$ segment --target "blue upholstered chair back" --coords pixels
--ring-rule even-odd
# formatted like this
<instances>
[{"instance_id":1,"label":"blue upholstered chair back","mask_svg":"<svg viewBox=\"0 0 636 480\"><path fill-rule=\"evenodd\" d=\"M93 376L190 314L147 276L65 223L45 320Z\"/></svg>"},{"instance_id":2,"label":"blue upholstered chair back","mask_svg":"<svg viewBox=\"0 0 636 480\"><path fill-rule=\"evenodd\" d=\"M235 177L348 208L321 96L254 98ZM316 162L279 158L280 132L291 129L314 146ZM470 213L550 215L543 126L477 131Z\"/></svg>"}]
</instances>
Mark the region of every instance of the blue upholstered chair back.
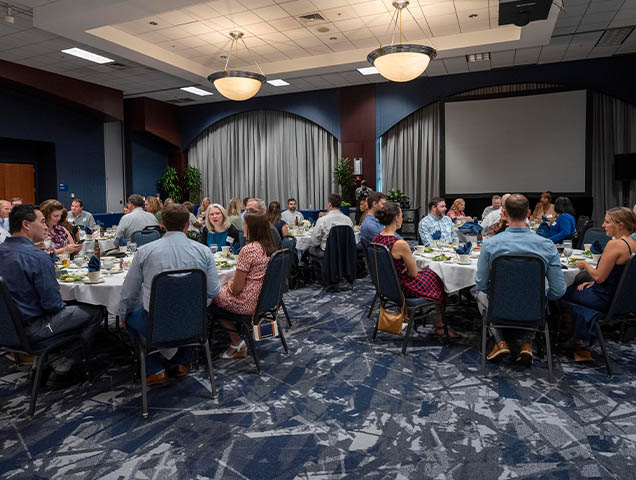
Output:
<instances>
[{"instance_id":1,"label":"blue upholstered chair back","mask_svg":"<svg viewBox=\"0 0 636 480\"><path fill-rule=\"evenodd\" d=\"M615 298L613 301L615 304L613 313L617 315L623 315L629 313L636 313L636 253L633 253L625 266L623 273L616 292Z\"/></svg>"},{"instance_id":2,"label":"blue upholstered chair back","mask_svg":"<svg viewBox=\"0 0 636 480\"><path fill-rule=\"evenodd\" d=\"M545 265L542 259L535 255L500 255L494 259L491 269L489 282L488 297L489 301L488 314L493 324L512 325L529 328L542 328L545 317L546 300L545 283Z\"/></svg>"},{"instance_id":3,"label":"blue upholstered chair back","mask_svg":"<svg viewBox=\"0 0 636 480\"><path fill-rule=\"evenodd\" d=\"M404 296L399 281L391 253L385 245L374 243L370 243L368 249L368 258L370 275L374 280L378 294L383 298L400 305L404 303Z\"/></svg>"},{"instance_id":4,"label":"blue upholstered chair back","mask_svg":"<svg viewBox=\"0 0 636 480\"><path fill-rule=\"evenodd\" d=\"M291 237L287 236L282 239L282 249L288 249L293 253L295 249L297 241L295 237Z\"/></svg>"},{"instance_id":5,"label":"blue upholstered chair back","mask_svg":"<svg viewBox=\"0 0 636 480\"><path fill-rule=\"evenodd\" d=\"M29 344L27 339L22 330L22 321L21 316L10 294L5 280L0 276L0 346L18 349L29 349Z\"/></svg>"},{"instance_id":6,"label":"blue upholstered chair back","mask_svg":"<svg viewBox=\"0 0 636 480\"><path fill-rule=\"evenodd\" d=\"M603 228L594 227L592 228L588 228L585 232L581 246L587 243L593 243L598 240L601 243L603 250L612 237L607 236Z\"/></svg>"},{"instance_id":7,"label":"blue upholstered chair back","mask_svg":"<svg viewBox=\"0 0 636 480\"><path fill-rule=\"evenodd\" d=\"M131 236L131 241L135 243L139 246L141 246L156 240L160 239L160 233L154 229L150 231L138 231L134 232Z\"/></svg>"},{"instance_id":8,"label":"blue upholstered chair back","mask_svg":"<svg viewBox=\"0 0 636 480\"><path fill-rule=\"evenodd\" d=\"M167 346L199 342L204 342L207 337L207 316L206 312L207 290L207 281L205 273L199 269L189 269L163 272L153 278L151 289L148 329L146 336L147 345L155 347Z\"/></svg>"},{"instance_id":9,"label":"blue upholstered chair back","mask_svg":"<svg viewBox=\"0 0 636 480\"><path fill-rule=\"evenodd\" d=\"M286 286L286 280L289 272L291 260L291 251L283 249L274 252L270 258L259 297L255 313L255 317L262 313L276 309L280 302L280 297L285 290Z\"/></svg>"}]
</instances>

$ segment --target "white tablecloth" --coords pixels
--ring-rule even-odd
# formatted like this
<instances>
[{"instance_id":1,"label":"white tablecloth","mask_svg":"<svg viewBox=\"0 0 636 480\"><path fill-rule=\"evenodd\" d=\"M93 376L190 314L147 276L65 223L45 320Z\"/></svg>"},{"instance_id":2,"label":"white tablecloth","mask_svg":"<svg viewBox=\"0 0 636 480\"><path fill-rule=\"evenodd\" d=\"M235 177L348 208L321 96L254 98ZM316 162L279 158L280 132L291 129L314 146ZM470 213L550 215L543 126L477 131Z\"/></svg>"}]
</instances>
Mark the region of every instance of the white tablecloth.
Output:
<instances>
[{"instance_id":1,"label":"white tablecloth","mask_svg":"<svg viewBox=\"0 0 636 480\"><path fill-rule=\"evenodd\" d=\"M464 288L475 286L475 277L477 270L477 266L478 258L471 258L471 263L466 265L458 264L455 258L449 261L443 262L432 260L432 257L439 252L433 254L426 254L426 256L415 254L414 255L418 269L422 270L427 266L442 279L447 293L451 293L456 292ZM563 271L565 280L568 286L573 284L576 276L580 271L577 267L571 267ZM455 253L443 252L447 256L451 256L455 257Z\"/></svg>"},{"instance_id":2,"label":"white tablecloth","mask_svg":"<svg viewBox=\"0 0 636 480\"><path fill-rule=\"evenodd\" d=\"M121 293L127 270L121 273L112 274L109 278L104 270L102 273L105 282L97 284L87 284L83 282L59 282L61 294L64 301L69 301L73 300L89 304L105 306L108 312L115 315L119 315L119 308ZM218 274L220 283L225 284L235 276L236 268L225 270L218 270ZM71 274L78 271L78 270L69 270ZM85 272L87 270L79 270Z\"/></svg>"},{"instance_id":3,"label":"white tablecloth","mask_svg":"<svg viewBox=\"0 0 636 480\"><path fill-rule=\"evenodd\" d=\"M100 251L103 253L115 248L114 239L105 237L98 240ZM83 247L81 253L85 253L86 248L89 247L93 248L94 240L89 239L84 242Z\"/></svg>"}]
</instances>

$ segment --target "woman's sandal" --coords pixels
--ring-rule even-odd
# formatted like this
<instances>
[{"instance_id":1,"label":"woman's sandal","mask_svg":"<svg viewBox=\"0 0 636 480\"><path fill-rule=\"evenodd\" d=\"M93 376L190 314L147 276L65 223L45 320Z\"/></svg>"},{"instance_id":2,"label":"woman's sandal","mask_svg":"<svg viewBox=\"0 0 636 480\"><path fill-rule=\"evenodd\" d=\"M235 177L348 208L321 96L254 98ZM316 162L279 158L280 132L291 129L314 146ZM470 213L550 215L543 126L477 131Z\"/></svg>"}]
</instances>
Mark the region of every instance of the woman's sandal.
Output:
<instances>
[{"instance_id":1,"label":"woman's sandal","mask_svg":"<svg viewBox=\"0 0 636 480\"><path fill-rule=\"evenodd\" d=\"M247 347L245 341L241 341L241 342L238 346L230 345L228 349L218 358L222 359L229 359L246 358L247 354Z\"/></svg>"},{"instance_id":2,"label":"woman's sandal","mask_svg":"<svg viewBox=\"0 0 636 480\"><path fill-rule=\"evenodd\" d=\"M449 328L448 329L448 334L446 334L444 327L435 327L434 334L436 338L441 339L450 339L450 340L463 338L462 337L462 335L456 332Z\"/></svg>"}]
</instances>

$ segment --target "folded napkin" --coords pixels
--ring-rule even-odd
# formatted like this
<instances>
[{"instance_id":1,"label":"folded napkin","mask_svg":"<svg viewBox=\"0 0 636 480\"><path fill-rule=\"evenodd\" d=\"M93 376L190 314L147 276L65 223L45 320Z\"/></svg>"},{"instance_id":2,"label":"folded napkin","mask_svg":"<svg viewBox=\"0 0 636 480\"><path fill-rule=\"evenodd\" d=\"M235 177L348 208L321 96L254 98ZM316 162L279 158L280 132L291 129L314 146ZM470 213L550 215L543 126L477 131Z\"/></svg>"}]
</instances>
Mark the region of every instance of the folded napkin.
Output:
<instances>
[{"instance_id":1,"label":"folded napkin","mask_svg":"<svg viewBox=\"0 0 636 480\"><path fill-rule=\"evenodd\" d=\"M593 242L591 247L590 250L592 253L593 254L602 254L604 249L600 241L598 240L597 240Z\"/></svg>"},{"instance_id":2,"label":"folded napkin","mask_svg":"<svg viewBox=\"0 0 636 480\"><path fill-rule=\"evenodd\" d=\"M549 238L550 234L550 228L548 224L544 220L539 226L536 232L539 235L545 238Z\"/></svg>"},{"instance_id":3,"label":"folded napkin","mask_svg":"<svg viewBox=\"0 0 636 480\"><path fill-rule=\"evenodd\" d=\"M457 222L457 218L459 217L451 217L452 222L455 223Z\"/></svg>"},{"instance_id":4,"label":"folded napkin","mask_svg":"<svg viewBox=\"0 0 636 480\"><path fill-rule=\"evenodd\" d=\"M439 229L432 234L432 239L435 240L440 240L441 238L441 232Z\"/></svg>"},{"instance_id":5,"label":"folded napkin","mask_svg":"<svg viewBox=\"0 0 636 480\"><path fill-rule=\"evenodd\" d=\"M459 228L459 231L465 234L478 235L483 229L477 222L473 221L471 222L467 222Z\"/></svg>"},{"instance_id":6,"label":"folded napkin","mask_svg":"<svg viewBox=\"0 0 636 480\"><path fill-rule=\"evenodd\" d=\"M119 246L126 246L127 244L128 243L126 238L124 237L120 237L119 240Z\"/></svg>"},{"instance_id":7,"label":"folded napkin","mask_svg":"<svg viewBox=\"0 0 636 480\"><path fill-rule=\"evenodd\" d=\"M97 256L93 255L90 259L88 263L88 271L91 272L99 272L101 267L101 263L99 258Z\"/></svg>"},{"instance_id":8,"label":"folded napkin","mask_svg":"<svg viewBox=\"0 0 636 480\"><path fill-rule=\"evenodd\" d=\"M541 218L543 223L544 222L548 223L549 221L547 217L546 216L542 216Z\"/></svg>"},{"instance_id":9,"label":"folded napkin","mask_svg":"<svg viewBox=\"0 0 636 480\"><path fill-rule=\"evenodd\" d=\"M469 255L472 249L472 244L469 240L464 246L460 246L455 252L459 255Z\"/></svg>"}]
</instances>

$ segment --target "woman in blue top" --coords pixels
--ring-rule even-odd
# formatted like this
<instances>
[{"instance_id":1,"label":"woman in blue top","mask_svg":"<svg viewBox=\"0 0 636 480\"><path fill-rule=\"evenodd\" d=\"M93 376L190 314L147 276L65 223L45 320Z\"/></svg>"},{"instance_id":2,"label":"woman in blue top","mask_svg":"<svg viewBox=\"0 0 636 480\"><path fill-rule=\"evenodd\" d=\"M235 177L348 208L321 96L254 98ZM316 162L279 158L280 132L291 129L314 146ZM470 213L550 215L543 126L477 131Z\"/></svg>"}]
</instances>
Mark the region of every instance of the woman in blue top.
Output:
<instances>
[{"instance_id":1,"label":"woman in blue top","mask_svg":"<svg viewBox=\"0 0 636 480\"><path fill-rule=\"evenodd\" d=\"M549 237L555 244L559 244L563 242L563 240L568 240L572 238L576 231L575 211L569 198L567 197L558 197L555 202L554 208L557 215L557 219L550 227Z\"/></svg>"},{"instance_id":2,"label":"woman in blue top","mask_svg":"<svg viewBox=\"0 0 636 480\"><path fill-rule=\"evenodd\" d=\"M240 249L239 231L230 222L225 208L219 204L211 204L208 208L205 217L205 225L202 230L200 239L203 244L209 246L216 244L219 250L224 246L230 246L233 253L238 253Z\"/></svg>"}]
</instances>

